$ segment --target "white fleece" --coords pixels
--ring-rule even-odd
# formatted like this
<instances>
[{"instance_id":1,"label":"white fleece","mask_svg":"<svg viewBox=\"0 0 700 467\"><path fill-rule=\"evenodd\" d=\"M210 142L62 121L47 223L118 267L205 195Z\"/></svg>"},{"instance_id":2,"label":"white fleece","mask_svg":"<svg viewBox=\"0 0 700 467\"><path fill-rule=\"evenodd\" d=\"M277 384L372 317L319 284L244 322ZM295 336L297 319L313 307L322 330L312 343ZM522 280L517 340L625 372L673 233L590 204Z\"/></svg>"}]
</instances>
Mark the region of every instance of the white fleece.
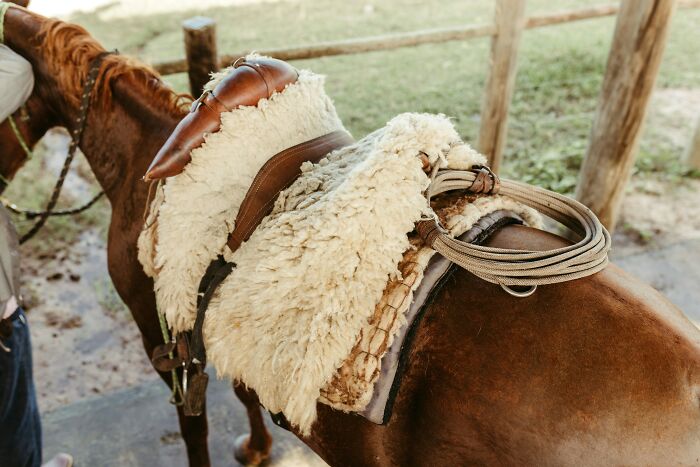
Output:
<instances>
[{"instance_id":1,"label":"white fleece","mask_svg":"<svg viewBox=\"0 0 700 467\"><path fill-rule=\"evenodd\" d=\"M417 220L432 213L423 194L430 182L421 164L426 155L432 167L463 169L485 162L484 157L462 143L452 123L443 115L403 114L355 144L333 152L316 164L304 163L301 176L277 198L273 211L238 250L232 253L224 246L243 198L262 165L275 154L291 146L343 128L330 99L323 90L323 77L301 70L298 81L254 107L244 107L222 114L222 130L207 136L204 145L192 153L192 162L158 191L147 225L139 240L139 257L147 274L154 276L158 306L173 332L189 330L194 324L198 283L211 260L222 253L237 265L213 296L203 328L208 359L222 376L239 380L255 390L266 409L282 413L306 434L316 417L316 405L322 390L347 358L383 294L388 281L399 277L398 265L409 246L408 236Z\"/></svg>"},{"instance_id":2,"label":"white fleece","mask_svg":"<svg viewBox=\"0 0 700 467\"><path fill-rule=\"evenodd\" d=\"M192 152L192 160L181 174L169 179L163 188L163 201L159 208L154 204L153 211L158 210L158 219L152 228L144 230L140 245L155 245L155 254L142 247L140 258L147 273L157 273L154 277L158 308L174 332L189 330L194 324L198 283L209 263L223 252L228 234L234 229L234 221L241 203L254 178L264 163L274 155L287 148L343 128L331 101L323 89L324 77L302 70L297 81L269 98L261 100L257 106L243 107L222 114L221 130L206 136L204 145Z\"/></svg>"}]
</instances>

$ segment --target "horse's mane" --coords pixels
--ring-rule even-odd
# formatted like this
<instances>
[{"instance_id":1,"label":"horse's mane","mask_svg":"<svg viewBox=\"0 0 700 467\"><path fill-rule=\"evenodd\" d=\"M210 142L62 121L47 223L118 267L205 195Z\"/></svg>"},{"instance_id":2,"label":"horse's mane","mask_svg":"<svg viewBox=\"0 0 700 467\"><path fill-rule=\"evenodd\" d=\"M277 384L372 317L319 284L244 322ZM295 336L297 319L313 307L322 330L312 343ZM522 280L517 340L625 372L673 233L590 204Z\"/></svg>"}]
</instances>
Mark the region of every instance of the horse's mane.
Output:
<instances>
[{"instance_id":1,"label":"horse's mane","mask_svg":"<svg viewBox=\"0 0 700 467\"><path fill-rule=\"evenodd\" d=\"M91 61L105 50L83 27L58 20L51 19L44 22L37 37L45 54L47 67L70 103L78 107L83 85L86 79ZM96 81L93 93L93 100L106 107L110 106L112 101L112 83L121 76L131 76L134 82L144 87L147 91L153 106L179 117L192 99L189 95L176 93L161 81L156 71L147 65L127 56L112 54L105 57Z\"/></svg>"}]
</instances>

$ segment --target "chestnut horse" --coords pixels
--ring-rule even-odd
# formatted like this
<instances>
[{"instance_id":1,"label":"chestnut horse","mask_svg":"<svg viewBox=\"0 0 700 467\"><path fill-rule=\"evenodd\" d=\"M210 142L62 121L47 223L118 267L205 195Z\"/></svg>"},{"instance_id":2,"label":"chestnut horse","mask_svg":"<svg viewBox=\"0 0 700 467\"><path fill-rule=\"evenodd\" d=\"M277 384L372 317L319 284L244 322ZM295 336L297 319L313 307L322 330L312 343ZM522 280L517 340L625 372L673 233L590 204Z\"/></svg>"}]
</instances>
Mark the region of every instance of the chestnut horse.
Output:
<instances>
[{"instance_id":1,"label":"chestnut horse","mask_svg":"<svg viewBox=\"0 0 700 467\"><path fill-rule=\"evenodd\" d=\"M301 439L331 465L638 465L697 464L700 456L700 332L672 304L652 289L613 265L592 277L539 288L533 296L520 300L458 268L434 296L416 332L391 420L384 427L321 405L311 436ZM147 354L161 342L152 283L137 260L137 245L148 188L140 179L148 165L184 113L175 95L146 68L121 57L109 56L102 67L81 147L113 207L108 246L108 269L117 290L139 326ZM90 62L102 49L82 28L47 19L18 8L10 8L5 19L5 42L32 63L36 77L35 90L27 105L30 121L20 123L23 135L33 145L51 126L75 127L80 90ZM254 392L236 388L250 415L252 434L238 448L238 457L258 462L269 452L270 442ZM509 226L494 234L488 245L513 248L552 249L567 243L555 235L520 226ZM187 418L177 411L191 466L209 466L206 416ZM0 128L0 173L9 178L21 167L25 156L6 122Z\"/></svg>"}]
</instances>

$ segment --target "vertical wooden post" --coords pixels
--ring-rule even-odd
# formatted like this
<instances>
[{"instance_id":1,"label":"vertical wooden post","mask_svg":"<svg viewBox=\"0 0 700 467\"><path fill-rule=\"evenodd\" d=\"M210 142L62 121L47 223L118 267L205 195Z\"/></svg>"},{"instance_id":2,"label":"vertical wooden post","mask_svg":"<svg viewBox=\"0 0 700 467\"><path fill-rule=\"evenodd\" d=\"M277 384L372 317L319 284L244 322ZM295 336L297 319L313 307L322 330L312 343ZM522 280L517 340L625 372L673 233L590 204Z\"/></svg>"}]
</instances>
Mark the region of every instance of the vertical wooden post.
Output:
<instances>
[{"instance_id":1,"label":"vertical wooden post","mask_svg":"<svg viewBox=\"0 0 700 467\"><path fill-rule=\"evenodd\" d=\"M610 231L614 229L625 188L629 179L648 102L654 86L665 45L671 17L675 7L675 0L622 0L606 70L585 158L582 167L576 194L577 198L593 210Z\"/></svg>"},{"instance_id":2,"label":"vertical wooden post","mask_svg":"<svg viewBox=\"0 0 700 467\"><path fill-rule=\"evenodd\" d=\"M480 128L477 146L482 153L487 156L491 169L495 171L499 170L506 138L508 113L514 88L517 66L517 59L520 41L525 22L525 0L496 0L495 21L497 33L492 39L490 72L486 84L484 100L482 104Z\"/></svg>"},{"instance_id":3,"label":"vertical wooden post","mask_svg":"<svg viewBox=\"0 0 700 467\"><path fill-rule=\"evenodd\" d=\"M216 24L213 19L199 16L184 20L183 25L186 57L188 68L188 72L191 92L193 96L197 97L202 93L204 85L209 81L209 74L214 71L218 71L218 58L216 40Z\"/></svg>"},{"instance_id":4,"label":"vertical wooden post","mask_svg":"<svg viewBox=\"0 0 700 467\"><path fill-rule=\"evenodd\" d=\"M691 168L696 170L700 170L700 118L698 118L697 124L695 129L694 134L690 142L685 154L685 163Z\"/></svg>"}]
</instances>

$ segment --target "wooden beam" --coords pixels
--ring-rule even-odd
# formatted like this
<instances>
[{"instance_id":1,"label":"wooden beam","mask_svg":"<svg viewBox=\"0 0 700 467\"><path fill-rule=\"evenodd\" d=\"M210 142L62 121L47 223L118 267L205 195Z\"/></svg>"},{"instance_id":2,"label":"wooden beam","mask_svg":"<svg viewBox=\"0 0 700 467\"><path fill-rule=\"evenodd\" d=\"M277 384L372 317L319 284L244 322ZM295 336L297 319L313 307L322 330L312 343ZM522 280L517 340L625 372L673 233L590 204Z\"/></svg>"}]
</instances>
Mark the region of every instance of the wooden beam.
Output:
<instances>
[{"instance_id":1,"label":"wooden beam","mask_svg":"<svg viewBox=\"0 0 700 467\"><path fill-rule=\"evenodd\" d=\"M619 4L604 4L580 9L564 11L528 18L525 24L525 29L529 29L566 23L576 21L615 15L619 10Z\"/></svg>"},{"instance_id":2,"label":"wooden beam","mask_svg":"<svg viewBox=\"0 0 700 467\"><path fill-rule=\"evenodd\" d=\"M694 133L693 137L690 142L685 154L685 163L692 169L700 171L700 118L698 118L697 124Z\"/></svg>"},{"instance_id":3,"label":"wooden beam","mask_svg":"<svg viewBox=\"0 0 700 467\"><path fill-rule=\"evenodd\" d=\"M491 51L490 72L487 80L481 112L481 118L478 145L480 152L487 156L489 165L493 171L497 172L500 168L506 137L508 113L514 88L517 66L517 59L520 41L525 22L525 0L497 0L495 14L497 33L492 40Z\"/></svg>"},{"instance_id":4,"label":"wooden beam","mask_svg":"<svg viewBox=\"0 0 700 467\"><path fill-rule=\"evenodd\" d=\"M183 22L184 37L187 66L191 92L193 96L198 96L202 93L204 85L209 81L211 72L218 70L218 59L216 39L216 24L213 19L204 17L194 17L188 19Z\"/></svg>"},{"instance_id":5,"label":"wooden beam","mask_svg":"<svg viewBox=\"0 0 700 467\"><path fill-rule=\"evenodd\" d=\"M374 36L340 41L324 42L309 46L301 46L275 50L259 51L260 54L272 56L279 59L288 61L329 56L353 54L415 46L425 44L462 40L493 35L496 27L489 25L470 25L462 27L439 28L414 32ZM222 56L222 65L231 63L248 52L242 52Z\"/></svg>"},{"instance_id":6,"label":"wooden beam","mask_svg":"<svg viewBox=\"0 0 700 467\"><path fill-rule=\"evenodd\" d=\"M591 208L610 231L614 230L625 188L629 179L647 107L656 79L665 45L671 17L675 7L675 0L622 0L587 150L580 174L576 195L579 200Z\"/></svg>"}]
</instances>

